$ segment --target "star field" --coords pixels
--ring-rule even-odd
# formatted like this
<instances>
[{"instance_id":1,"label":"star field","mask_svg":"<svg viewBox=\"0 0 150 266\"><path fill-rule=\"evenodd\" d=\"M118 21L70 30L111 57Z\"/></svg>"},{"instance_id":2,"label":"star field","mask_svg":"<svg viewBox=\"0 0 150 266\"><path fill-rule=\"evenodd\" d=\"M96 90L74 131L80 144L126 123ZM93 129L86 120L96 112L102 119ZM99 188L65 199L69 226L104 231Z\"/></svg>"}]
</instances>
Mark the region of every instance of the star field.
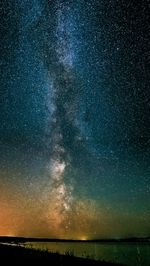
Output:
<instances>
[{"instance_id":1,"label":"star field","mask_svg":"<svg viewBox=\"0 0 150 266\"><path fill-rule=\"evenodd\" d=\"M150 200L150 106L148 57L149 59L149 26L148 22L149 12L149 0L143 0L139 3L131 1L66 0L49 1L45 0L17 0L7 3L3 1L1 15L2 40L1 45L1 71L0 108L0 147L1 151L0 164L0 235L17 235L65 238L82 238L83 234L87 238L142 236L147 236L150 232L150 218L149 214Z\"/></svg>"}]
</instances>

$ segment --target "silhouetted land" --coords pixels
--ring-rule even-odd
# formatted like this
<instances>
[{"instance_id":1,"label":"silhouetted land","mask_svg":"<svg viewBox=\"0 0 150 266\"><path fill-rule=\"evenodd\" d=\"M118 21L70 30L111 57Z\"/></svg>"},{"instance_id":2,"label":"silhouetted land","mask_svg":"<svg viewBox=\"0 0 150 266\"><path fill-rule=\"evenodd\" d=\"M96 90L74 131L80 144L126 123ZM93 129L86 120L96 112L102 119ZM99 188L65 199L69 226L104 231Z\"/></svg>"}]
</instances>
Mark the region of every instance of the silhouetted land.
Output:
<instances>
[{"instance_id":1,"label":"silhouetted land","mask_svg":"<svg viewBox=\"0 0 150 266\"><path fill-rule=\"evenodd\" d=\"M71 254L67 253L65 255L61 255L57 253L50 253L49 251L37 250L20 246L20 244L27 242L79 242L96 243L94 242L101 243L117 243L117 244L126 242L131 244L137 242L141 244L150 244L150 237L144 238L109 239L85 240L87 241L79 240L69 240L59 239L37 238L15 237L0 236L0 265L6 265L10 262L15 265L24 265L31 264L35 265L35 263L42 265L57 266L107 266L122 265L120 264L110 263L98 261L93 260L89 258L80 258L76 257Z\"/></svg>"},{"instance_id":2,"label":"silhouetted land","mask_svg":"<svg viewBox=\"0 0 150 266\"><path fill-rule=\"evenodd\" d=\"M114 242L118 243L127 242L138 242L142 243L146 242L150 243L150 237L140 238L132 238L114 239L100 239L86 240L82 241L84 240L63 239L59 239L41 238L33 238L19 237L1 236L0 237L0 242L12 243L16 243L33 242L100 242L105 243Z\"/></svg>"},{"instance_id":3,"label":"silhouetted land","mask_svg":"<svg viewBox=\"0 0 150 266\"><path fill-rule=\"evenodd\" d=\"M119 265L121 266L121 264L108 263L104 262L97 261L86 258L81 258L75 257L72 255L62 255L55 253L49 253L48 251L44 251L29 249L18 246L11 246L3 244L0 244L0 265L11 265L9 264L16 265L28 265L28 263L32 265L39 265L60 266L112 266Z\"/></svg>"}]
</instances>

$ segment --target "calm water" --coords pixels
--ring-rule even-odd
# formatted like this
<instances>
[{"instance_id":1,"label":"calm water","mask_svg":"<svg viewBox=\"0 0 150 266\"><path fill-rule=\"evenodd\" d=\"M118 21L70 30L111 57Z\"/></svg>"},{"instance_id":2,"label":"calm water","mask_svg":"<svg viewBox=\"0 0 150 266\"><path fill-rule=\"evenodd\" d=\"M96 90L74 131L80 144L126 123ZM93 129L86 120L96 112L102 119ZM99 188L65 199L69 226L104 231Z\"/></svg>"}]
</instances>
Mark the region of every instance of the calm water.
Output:
<instances>
[{"instance_id":1,"label":"calm water","mask_svg":"<svg viewBox=\"0 0 150 266\"><path fill-rule=\"evenodd\" d=\"M81 257L89 257L93 259L102 260L121 263L132 266L149 266L150 264L150 244L146 243L142 244L138 243L118 243L120 244L114 243L91 243L71 242L28 242L24 244L22 244L26 247L34 248L35 249L48 250L51 252L57 252L61 254L72 253L76 256Z\"/></svg>"}]
</instances>

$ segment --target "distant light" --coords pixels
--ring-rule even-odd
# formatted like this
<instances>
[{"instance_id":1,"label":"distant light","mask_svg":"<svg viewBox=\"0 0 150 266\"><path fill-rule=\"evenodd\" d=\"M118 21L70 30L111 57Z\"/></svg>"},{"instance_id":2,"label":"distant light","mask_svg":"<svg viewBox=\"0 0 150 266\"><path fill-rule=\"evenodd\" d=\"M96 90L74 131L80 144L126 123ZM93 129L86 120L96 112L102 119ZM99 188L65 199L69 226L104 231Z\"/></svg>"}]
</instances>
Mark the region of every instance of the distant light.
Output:
<instances>
[{"instance_id":1,"label":"distant light","mask_svg":"<svg viewBox=\"0 0 150 266\"><path fill-rule=\"evenodd\" d=\"M7 233L9 234L5 234L5 236L10 237L15 237L17 236L13 233Z\"/></svg>"},{"instance_id":2,"label":"distant light","mask_svg":"<svg viewBox=\"0 0 150 266\"><path fill-rule=\"evenodd\" d=\"M85 241L88 239L84 236L80 238L80 240Z\"/></svg>"}]
</instances>

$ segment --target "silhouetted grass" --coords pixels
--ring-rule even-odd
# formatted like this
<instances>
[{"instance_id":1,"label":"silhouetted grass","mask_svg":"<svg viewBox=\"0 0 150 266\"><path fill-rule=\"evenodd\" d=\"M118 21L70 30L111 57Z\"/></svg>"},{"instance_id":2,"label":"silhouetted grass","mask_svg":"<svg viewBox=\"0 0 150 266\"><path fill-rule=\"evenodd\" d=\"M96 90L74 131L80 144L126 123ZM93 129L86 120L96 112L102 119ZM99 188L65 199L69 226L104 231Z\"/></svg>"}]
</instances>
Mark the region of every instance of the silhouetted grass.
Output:
<instances>
[{"instance_id":1,"label":"silhouetted grass","mask_svg":"<svg viewBox=\"0 0 150 266\"><path fill-rule=\"evenodd\" d=\"M73 252L69 251L64 255L60 255L59 253L51 253L47 250L35 250L30 248L26 248L19 246L14 246L2 244L0 244L0 265L12 265L10 264L17 265L27 265L28 263L32 265L38 264L40 265L61 266L107 266L120 265L118 264L111 263L96 261L91 259L85 258L79 258L74 256Z\"/></svg>"}]
</instances>

